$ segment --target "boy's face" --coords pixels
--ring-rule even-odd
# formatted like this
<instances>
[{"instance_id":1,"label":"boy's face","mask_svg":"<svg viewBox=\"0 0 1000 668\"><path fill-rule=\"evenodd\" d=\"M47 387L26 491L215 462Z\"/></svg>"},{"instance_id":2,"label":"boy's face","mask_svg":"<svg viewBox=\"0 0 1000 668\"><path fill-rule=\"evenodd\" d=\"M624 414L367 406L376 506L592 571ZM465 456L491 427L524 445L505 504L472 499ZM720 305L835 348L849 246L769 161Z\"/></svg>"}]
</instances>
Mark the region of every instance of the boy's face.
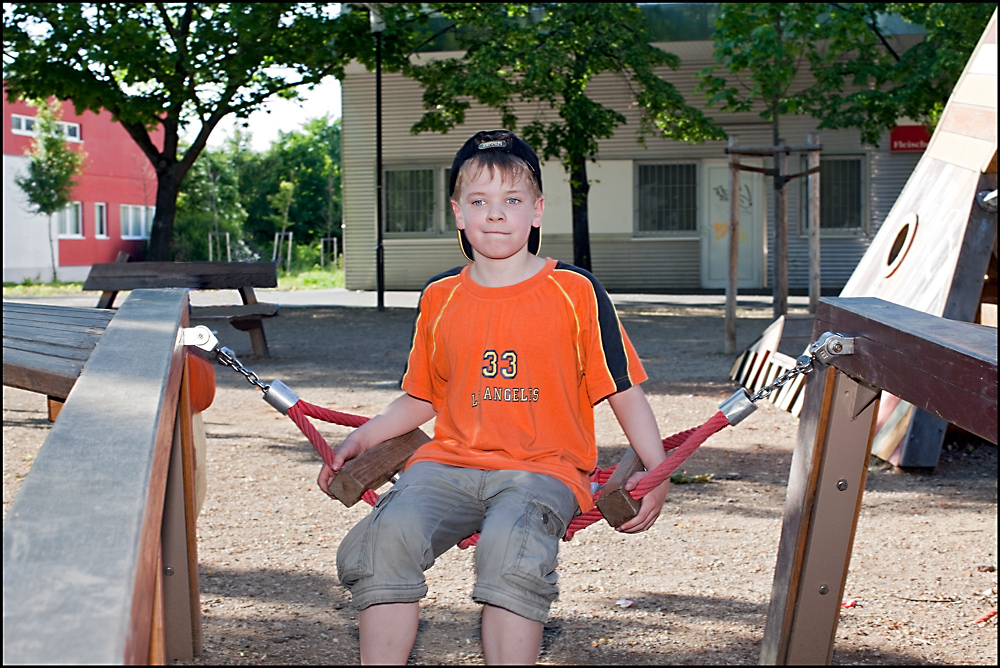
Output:
<instances>
[{"instance_id":1,"label":"boy's face","mask_svg":"<svg viewBox=\"0 0 1000 668\"><path fill-rule=\"evenodd\" d=\"M491 259L505 259L522 252L527 253L527 245L531 227L540 227L545 197L535 198L530 185L522 176L512 181L505 179L499 169L491 171L487 168L472 167L467 177L462 179L460 191L451 202L458 229L463 230L476 254Z\"/></svg>"}]
</instances>

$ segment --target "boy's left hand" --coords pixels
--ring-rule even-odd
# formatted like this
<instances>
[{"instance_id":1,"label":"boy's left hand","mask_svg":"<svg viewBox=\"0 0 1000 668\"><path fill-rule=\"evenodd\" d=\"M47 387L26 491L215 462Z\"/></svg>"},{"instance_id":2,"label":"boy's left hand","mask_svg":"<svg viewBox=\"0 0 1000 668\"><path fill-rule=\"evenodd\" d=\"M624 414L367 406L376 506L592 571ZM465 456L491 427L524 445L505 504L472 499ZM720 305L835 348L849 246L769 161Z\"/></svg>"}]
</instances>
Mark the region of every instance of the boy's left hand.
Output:
<instances>
[{"instance_id":1,"label":"boy's left hand","mask_svg":"<svg viewBox=\"0 0 1000 668\"><path fill-rule=\"evenodd\" d=\"M642 498L639 511L635 517L619 526L615 530L626 533L637 533L649 529L657 520L669 490L669 477L665 481L653 489ZM641 471L631 476L624 486L627 491L633 491L641 480L648 472Z\"/></svg>"}]
</instances>

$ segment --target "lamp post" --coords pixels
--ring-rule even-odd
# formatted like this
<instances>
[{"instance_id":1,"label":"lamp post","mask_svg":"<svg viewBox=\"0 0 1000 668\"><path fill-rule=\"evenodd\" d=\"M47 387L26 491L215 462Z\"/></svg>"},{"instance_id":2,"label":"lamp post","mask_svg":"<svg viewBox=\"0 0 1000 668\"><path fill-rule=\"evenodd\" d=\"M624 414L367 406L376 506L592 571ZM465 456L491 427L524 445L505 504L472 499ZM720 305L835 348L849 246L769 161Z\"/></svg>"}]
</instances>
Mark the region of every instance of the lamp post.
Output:
<instances>
[{"instance_id":1,"label":"lamp post","mask_svg":"<svg viewBox=\"0 0 1000 668\"><path fill-rule=\"evenodd\" d=\"M382 146L382 118L381 81L382 33L385 27L385 23L375 3L366 3L369 11L371 30L375 38L376 58L376 170L377 216L376 267L377 287L377 311L384 311L384 283L383 208L384 204L383 191Z\"/></svg>"}]
</instances>

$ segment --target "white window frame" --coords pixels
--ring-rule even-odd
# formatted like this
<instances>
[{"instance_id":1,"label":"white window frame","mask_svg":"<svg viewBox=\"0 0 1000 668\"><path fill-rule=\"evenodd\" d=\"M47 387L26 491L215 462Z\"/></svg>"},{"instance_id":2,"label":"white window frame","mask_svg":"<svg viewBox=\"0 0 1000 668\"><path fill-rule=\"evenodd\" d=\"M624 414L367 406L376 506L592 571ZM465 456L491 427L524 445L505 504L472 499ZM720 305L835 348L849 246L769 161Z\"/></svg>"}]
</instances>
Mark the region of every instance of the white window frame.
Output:
<instances>
[{"instance_id":1,"label":"white window frame","mask_svg":"<svg viewBox=\"0 0 1000 668\"><path fill-rule=\"evenodd\" d=\"M634 188L633 235L637 238L666 238L693 237L699 235L699 216L701 215L699 193L701 174L700 164L696 161L636 161L634 165ZM690 191L685 196L690 198L688 209L690 217L690 228L669 230L642 229L641 225L644 217L643 205L646 200L641 190L643 186L640 180L640 175L643 170L652 167L688 167L692 172L694 180L690 185Z\"/></svg>"},{"instance_id":2,"label":"white window frame","mask_svg":"<svg viewBox=\"0 0 1000 668\"><path fill-rule=\"evenodd\" d=\"M849 238L867 235L870 228L870 207L866 205L870 200L870 189L868 161L868 155L861 153L847 153L843 154L822 154L820 160L820 168L840 162L857 161L859 171L856 192L858 225L851 227L832 227L828 225L830 217L829 210L830 202L839 203L846 199L843 192L839 192L833 196L821 194L821 210L820 233L821 238ZM808 236L810 213L808 186L808 177L801 177L800 182L800 215L799 236ZM828 180L824 180L821 175L820 190L829 193L831 187ZM807 156L803 156L800 165L803 171L808 170Z\"/></svg>"},{"instance_id":3,"label":"white window frame","mask_svg":"<svg viewBox=\"0 0 1000 668\"><path fill-rule=\"evenodd\" d=\"M156 207L137 205L121 204L120 208L121 218L121 239L126 240L143 240L148 239Z\"/></svg>"},{"instance_id":4,"label":"white window frame","mask_svg":"<svg viewBox=\"0 0 1000 668\"><path fill-rule=\"evenodd\" d=\"M11 114L12 130L12 134L33 137L38 134L36 117L19 114ZM75 142L82 142L81 125L78 123L63 121L56 121L56 125L60 134L68 141Z\"/></svg>"},{"instance_id":5,"label":"white window frame","mask_svg":"<svg viewBox=\"0 0 1000 668\"><path fill-rule=\"evenodd\" d=\"M105 239L109 238L108 231L108 205L105 203L94 203L94 234L95 238Z\"/></svg>"},{"instance_id":6,"label":"white window frame","mask_svg":"<svg viewBox=\"0 0 1000 668\"><path fill-rule=\"evenodd\" d=\"M437 238L456 234L455 221L447 191L450 173L450 166L434 165L436 166L411 166L387 168L383 170L384 191L383 195L384 215L384 231L387 238ZM430 214L431 218L427 228L420 230L392 230L393 212L389 210L392 199L390 175L405 172L433 172L433 199Z\"/></svg>"},{"instance_id":7,"label":"white window frame","mask_svg":"<svg viewBox=\"0 0 1000 668\"><path fill-rule=\"evenodd\" d=\"M54 216L56 224L57 237L61 239L77 239L84 238L83 231L82 206L82 202L70 202L64 209L55 213Z\"/></svg>"}]
</instances>

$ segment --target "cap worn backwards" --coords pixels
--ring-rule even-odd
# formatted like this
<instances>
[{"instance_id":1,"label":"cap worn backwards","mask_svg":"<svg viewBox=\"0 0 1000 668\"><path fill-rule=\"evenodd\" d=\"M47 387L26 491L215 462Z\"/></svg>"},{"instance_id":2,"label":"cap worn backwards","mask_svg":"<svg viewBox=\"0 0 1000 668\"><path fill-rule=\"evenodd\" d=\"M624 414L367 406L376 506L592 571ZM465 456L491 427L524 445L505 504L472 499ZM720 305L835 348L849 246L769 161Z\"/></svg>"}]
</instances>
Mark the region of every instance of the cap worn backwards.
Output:
<instances>
[{"instance_id":1,"label":"cap worn backwards","mask_svg":"<svg viewBox=\"0 0 1000 668\"><path fill-rule=\"evenodd\" d=\"M451 170L449 189L449 195L453 197L459 173L464 164L477 156L494 151L507 153L521 159L533 173L539 192L543 191L539 161L535 153L528 144L508 130L479 131L466 142L456 154ZM532 227L528 241L528 250L533 254L537 255L540 244L540 227ZM470 261L474 261L473 249L462 229L458 231L460 245L464 254Z\"/></svg>"}]
</instances>

